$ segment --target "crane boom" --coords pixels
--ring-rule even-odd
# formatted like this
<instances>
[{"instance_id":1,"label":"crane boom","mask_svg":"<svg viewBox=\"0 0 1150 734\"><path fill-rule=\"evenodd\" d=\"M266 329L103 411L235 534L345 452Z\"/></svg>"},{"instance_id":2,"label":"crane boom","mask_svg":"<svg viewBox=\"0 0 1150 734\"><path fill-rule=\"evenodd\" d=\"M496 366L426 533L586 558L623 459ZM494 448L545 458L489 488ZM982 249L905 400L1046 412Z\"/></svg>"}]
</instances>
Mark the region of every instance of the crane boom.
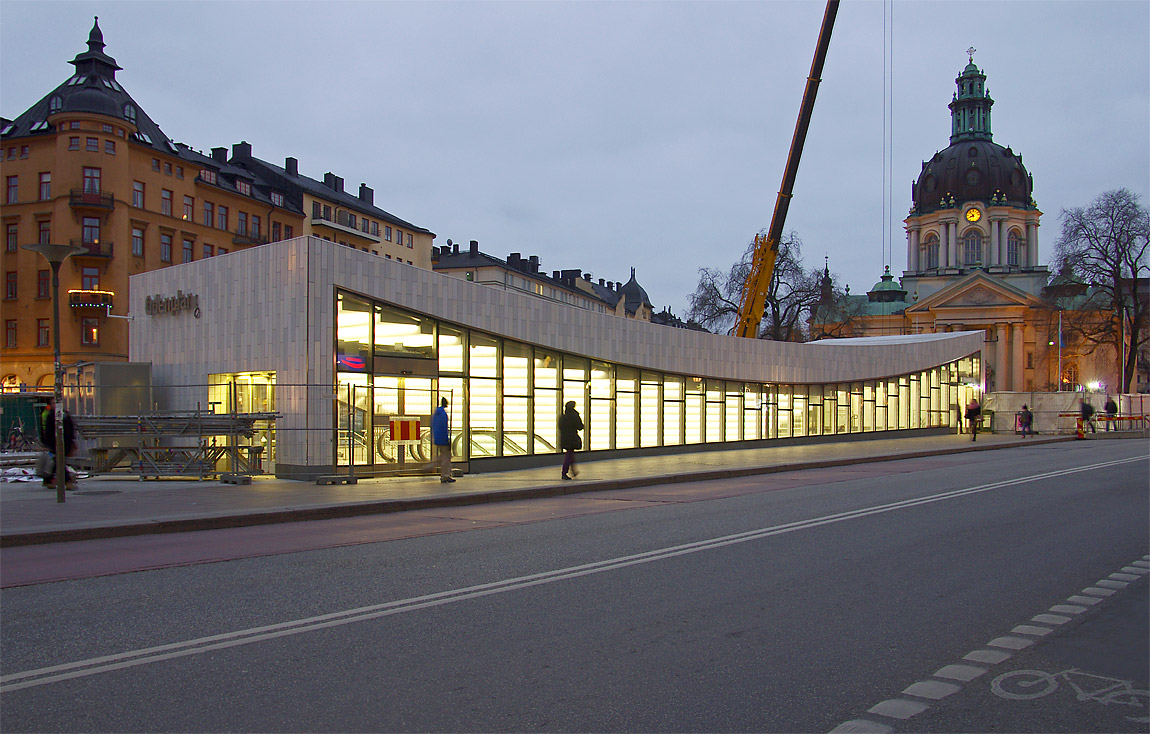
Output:
<instances>
[{"instance_id":1,"label":"crane boom","mask_svg":"<svg viewBox=\"0 0 1150 734\"><path fill-rule=\"evenodd\" d=\"M766 299L773 273L780 240L815 99L838 6L838 0L828 0L812 65L805 89L780 190L778 195L768 235L756 234L754 242L754 251L750 271L744 284L734 333L739 337L756 338L765 309Z\"/></svg>"}]
</instances>

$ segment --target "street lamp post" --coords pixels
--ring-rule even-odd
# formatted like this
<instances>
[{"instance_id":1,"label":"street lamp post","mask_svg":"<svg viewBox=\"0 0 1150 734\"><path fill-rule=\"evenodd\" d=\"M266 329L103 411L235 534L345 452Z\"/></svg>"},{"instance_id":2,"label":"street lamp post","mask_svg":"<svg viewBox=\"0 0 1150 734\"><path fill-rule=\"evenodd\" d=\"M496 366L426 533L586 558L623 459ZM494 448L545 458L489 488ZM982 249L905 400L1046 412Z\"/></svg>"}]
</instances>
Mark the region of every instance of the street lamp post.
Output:
<instances>
[{"instance_id":1,"label":"street lamp post","mask_svg":"<svg viewBox=\"0 0 1150 734\"><path fill-rule=\"evenodd\" d=\"M36 243L22 246L23 248L38 253L46 259L50 265L52 274L53 328L54 356L54 420L56 436L55 448L55 483L58 503L65 503L65 489L67 477L66 462L66 448L64 444L63 395L62 386L63 372L61 362L60 333L59 270L62 263L70 256L86 251L83 247L71 245Z\"/></svg>"}]
</instances>

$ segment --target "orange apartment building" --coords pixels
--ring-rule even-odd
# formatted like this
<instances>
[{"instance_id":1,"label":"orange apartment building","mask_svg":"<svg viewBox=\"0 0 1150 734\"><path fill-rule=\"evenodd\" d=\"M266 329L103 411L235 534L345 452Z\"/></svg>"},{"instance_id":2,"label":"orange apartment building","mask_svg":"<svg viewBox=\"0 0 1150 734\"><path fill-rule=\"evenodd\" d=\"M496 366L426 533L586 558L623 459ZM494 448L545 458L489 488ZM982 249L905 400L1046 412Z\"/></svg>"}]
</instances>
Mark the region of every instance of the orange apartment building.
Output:
<instances>
[{"instance_id":1,"label":"orange apartment building","mask_svg":"<svg viewBox=\"0 0 1150 734\"><path fill-rule=\"evenodd\" d=\"M5 284L0 303L4 331L0 347L0 388L7 390L46 388L53 384L50 267L40 255L21 246L32 243L70 243L84 250L63 263L60 271L61 363L128 360L127 323L127 292L130 275L308 234L430 270L434 234L374 207L372 190L361 183L358 195L343 192L343 181L329 172L322 183L299 174L294 157L281 168L252 157L248 143L237 144L229 161L227 148L215 148L207 156L169 138L116 80L117 62L105 53L101 29L94 23L86 50L71 61L75 73L16 119L0 118L0 177L6 186L0 202L4 239L0 262Z\"/></svg>"}]
</instances>

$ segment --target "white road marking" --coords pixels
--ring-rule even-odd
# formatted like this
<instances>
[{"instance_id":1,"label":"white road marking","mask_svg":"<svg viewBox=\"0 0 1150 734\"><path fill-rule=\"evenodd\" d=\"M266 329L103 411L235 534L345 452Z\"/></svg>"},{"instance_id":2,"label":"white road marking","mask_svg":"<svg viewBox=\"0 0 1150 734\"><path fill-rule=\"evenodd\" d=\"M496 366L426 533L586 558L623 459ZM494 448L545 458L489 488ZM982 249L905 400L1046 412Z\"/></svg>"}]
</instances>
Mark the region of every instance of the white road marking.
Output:
<instances>
[{"instance_id":1,"label":"white road marking","mask_svg":"<svg viewBox=\"0 0 1150 734\"><path fill-rule=\"evenodd\" d=\"M1150 457L1134 457L1049 472L1012 479L798 521L540 573L389 602L225 633L0 676L0 693L172 659L325 629L457 602L620 569L774 536L959 498L1023 484L1145 460Z\"/></svg>"},{"instance_id":2,"label":"white road marking","mask_svg":"<svg viewBox=\"0 0 1150 734\"><path fill-rule=\"evenodd\" d=\"M1073 602L1077 604L1084 604L1090 606L1100 603L1101 599L1095 596L1088 596L1075 595L1067 598L1067 601Z\"/></svg>"},{"instance_id":3,"label":"white road marking","mask_svg":"<svg viewBox=\"0 0 1150 734\"><path fill-rule=\"evenodd\" d=\"M1087 607L1075 605L1055 605L1050 607L1050 611L1060 613L1079 614L1086 611Z\"/></svg>"},{"instance_id":4,"label":"white road marking","mask_svg":"<svg viewBox=\"0 0 1150 734\"><path fill-rule=\"evenodd\" d=\"M1129 582L1138 580L1140 576L1135 574L1125 573L1120 573L1116 572L1109 575L1108 578L1116 580Z\"/></svg>"},{"instance_id":5,"label":"white road marking","mask_svg":"<svg viewBox=\"0 0 1150 734\"><path fill-rule=\"evenodd\" d=\"M1011 632L1017 634L1025 634L1037 636L1044 636L1052 632L1051 628L1035 626L1036 625L1020 625L1012 629Z\"/></svg>"},{"instance_id":6,"label":"white road marking","mask_svg":"<svg viewBox=\"0 0 1150 734\"><path fill-rule=\"evenodd\" d=\"M902 699L891 699L880 703L869 709L867 713L873 713L902 720L907 719L925 710L928 706L924 703Z\"/></svg>"},{"instance_id":7,"label":"white road marking","mask_svg":"<svg viewBox=\"0 0 1150 734\"><path fill-rule=\"evenodd\" d=\"M861 719L856 719L841 724L831 731L831 734L889 734L894 731L892 727Z\"/></svg>"},{"instance_id":8,"label":"white road marking","mask_svg":"<svg viewBox=\"0 0 1150 734\"><path fill-rule=\"evenodd\" d=\"M968 682L984 674L987 670L981 667L965 665L948 665L935 672L934 677L964 682Z\"/></svg>"},{"instance_id":9,"label":"white road marking","mask_svg":"<svg viewBox=\"0 0 1150 734\"><path fill-rule=\"evenodd\" d=\"M1104 597L1112 595L1117 592L1113 589L1109 589L1094 587L1087 587L1082 590L1082 594L1090 594L1096 596L1102 596Z\"/></svg>"},{"instance_id":10,"label":"white road marking","mask_svg":"<svg viewBox=\"0 0 1150 734\"><path fill-rule=\"evenodd\" d=\"M928 699L937 700L953 694L961 690L961 687L955 684L938 681L922 681L914 684L903 690L902 693Z\"/></svg>"},{"instance_id":11,"label":"white road marking","mask_svg":"<svg viewBox=\"0 0 1150 734\"><path fill-rule=\"evenodd\" d=\"M963 660L968 660L974 662L979 662L987 664L998 664L1012 657L1012 653L998 650L990 650L983 649L973 651L964 656Z\"/></svg>"},{"instance_id":12,"label":"white road marking","mask_svg":"<svg viewBox=\"0 0 1150 734\"><path fill-rule=\"evenodd\" d=\"M1134 566L1127 566L1121 569L1121 571L1126 573L1133 574L1139 574L1144 575L1150 573L1150 568L1146 568Z\"/></svg>"},{"instance_id":13,"label":"white road marking","mask_svg":"<svg viewBox=\"0 0 1150 734\"><path fill-rule=\"evenodd\" d=\"M1129 585L1129 582L1109 579L1104 579L1097 581L1095 585L1099 587L1114 589L1122 589Z\"/></svg>"},{"instance_id":14,"label":"white road marking","mask_svg":"<svg viewBox=\"0 0 1150 734\"><path fill-rule=\"evenodd\" d=\"M1033 640L1015 637L999 637L987 643L988 646L999 647L1014 650L1020 650L1033 645Z\"/></svg>"},{"instance_id":15,"label":"white road marking","mask_svg":"<svg viewBox=\"0 0 1150 734\"><path fill-rule=\"evenodd\" d=\"M1064 616L1052 614L1039 614L1032 618L1032 621L1047 624L1063 624L1071 620L1070 618Z\"/></svg>"}]
</instances>

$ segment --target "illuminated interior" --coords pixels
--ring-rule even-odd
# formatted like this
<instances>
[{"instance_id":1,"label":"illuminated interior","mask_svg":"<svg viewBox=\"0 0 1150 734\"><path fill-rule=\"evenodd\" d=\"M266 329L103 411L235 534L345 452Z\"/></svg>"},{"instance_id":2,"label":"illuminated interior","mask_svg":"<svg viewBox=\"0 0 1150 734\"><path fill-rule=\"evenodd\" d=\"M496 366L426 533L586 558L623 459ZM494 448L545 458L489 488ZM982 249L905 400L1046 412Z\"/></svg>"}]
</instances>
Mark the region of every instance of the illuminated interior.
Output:
<instances>
[{"instance_id":1,"label":"illuminated interior","mask_svg":"<svg viewBox=\"0 0 1150 734\"><path fill-rule=\"evenodd\" d=\"M574 401L586 427L582 434L584 449L591 452L697 444L720 444L769 439L951 426L956 418L955 405L964 405L980 375L977 354L931 370L875 380L838 384L762 384L651 371L537 347L446 323L342 292L336 297L336 463L381 466L430 461L430 419L441 397L448 397L453 461L558 453L557 423L566 401ZM420 439L408 442L392 440L391 421L396 418L420 420ZM415 368L399 370L394 359Z\"/></svg>"}]
</instances>

